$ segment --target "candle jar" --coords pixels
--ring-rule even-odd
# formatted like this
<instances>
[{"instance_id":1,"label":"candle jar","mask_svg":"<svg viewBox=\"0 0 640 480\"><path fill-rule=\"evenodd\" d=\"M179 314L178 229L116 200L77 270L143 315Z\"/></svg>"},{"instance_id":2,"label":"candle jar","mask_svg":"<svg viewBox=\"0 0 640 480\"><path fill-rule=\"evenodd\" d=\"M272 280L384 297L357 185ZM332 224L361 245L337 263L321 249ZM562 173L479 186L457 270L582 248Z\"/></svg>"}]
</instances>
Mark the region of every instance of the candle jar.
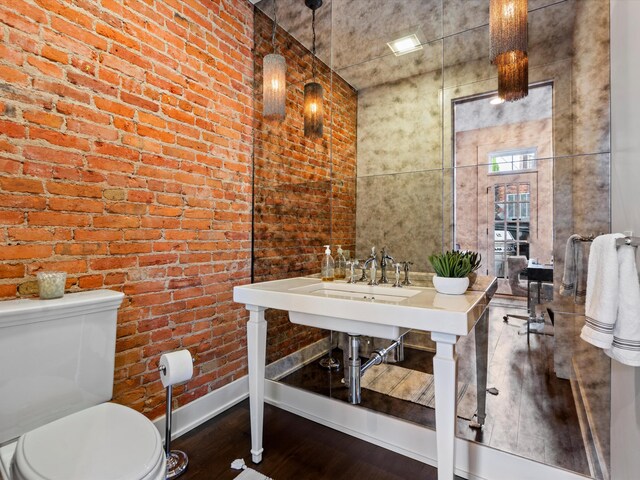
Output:
<instances>
[{"instance_id":1,"label":"candle jar","mask_svg":"<svg viewBox=\"0 0 640 480\"><path fill-rule=\"evenodd\" d=\"M37 278L39 293L39 297L42 299L50 299L59 298L64 295L66 280L66 272L37 272Z\"/></svg>"}]
</instances>

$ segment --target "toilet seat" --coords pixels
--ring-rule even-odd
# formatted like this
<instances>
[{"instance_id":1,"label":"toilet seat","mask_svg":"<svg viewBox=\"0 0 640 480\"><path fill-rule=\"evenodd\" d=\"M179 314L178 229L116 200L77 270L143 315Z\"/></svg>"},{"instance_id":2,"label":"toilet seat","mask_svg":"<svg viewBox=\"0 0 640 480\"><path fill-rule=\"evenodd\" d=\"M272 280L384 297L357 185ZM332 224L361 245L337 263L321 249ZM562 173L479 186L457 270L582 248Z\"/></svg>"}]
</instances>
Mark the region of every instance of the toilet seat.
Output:
<instances>
[{"instance_id":1,"label":"toilet seat","mask_svg":"<svg viewBox=\"0 0 640 480\"><path fill-rule=\"evenodd\" d=\"M11 480L159 480L165 478L166 463L160 435L153 423L141 414L127 407L112 403L105 403L78 412L45 425L20 436L11 465Z\"/></svg>"}]
</instances>

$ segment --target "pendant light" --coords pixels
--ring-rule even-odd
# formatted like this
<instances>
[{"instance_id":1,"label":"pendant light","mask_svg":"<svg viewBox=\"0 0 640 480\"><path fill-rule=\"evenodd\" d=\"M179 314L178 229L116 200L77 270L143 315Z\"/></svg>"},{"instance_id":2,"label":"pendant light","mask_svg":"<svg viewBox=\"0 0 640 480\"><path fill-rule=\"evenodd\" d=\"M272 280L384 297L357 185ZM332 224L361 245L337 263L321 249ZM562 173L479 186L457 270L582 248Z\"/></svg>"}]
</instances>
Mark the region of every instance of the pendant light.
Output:
<instances>
[{"instance_id":1,"label":"pendant light","mask_svg":"<svg viewBox=\"0 0 640 480\"><path fill-rule=\"evenodd\" d=\"M509 101L514 101L526 97L528 93L528 50L527 41L528 29L527 25L528 7L528 0L490 0L490 62L498 67L498 93L500 98Z\"/></svg>"},{"instance_id":2,"label":"pendant light","mask_svg":"<svg viewBox=\"0 0 640 480\"><path fill-rule=\"evenodd\" d=\"M276 0L273 0L274 6L274 12L272 38L273 53L266 55L263 60L263 118L267 121L277 123L282 123L285 118L286 75L286 63L284 57L277 53L276 38L277 16L277 9Z\"/></svg>"},{"instance_id":3,"label":"pendant light","mask_svg":"<svg viewBox=\"0 0 640 480\"><path fill-rule=\"evenodd\" d=\"M304 85L304 136L314 140L322 137L323 133L323 89L321 85L315 81L316 73L316 45L315 22L315 15L316 11L322 4L322 0L305 0L305 5L312 10L312 81Z\"/></svg>"}]
</instances>

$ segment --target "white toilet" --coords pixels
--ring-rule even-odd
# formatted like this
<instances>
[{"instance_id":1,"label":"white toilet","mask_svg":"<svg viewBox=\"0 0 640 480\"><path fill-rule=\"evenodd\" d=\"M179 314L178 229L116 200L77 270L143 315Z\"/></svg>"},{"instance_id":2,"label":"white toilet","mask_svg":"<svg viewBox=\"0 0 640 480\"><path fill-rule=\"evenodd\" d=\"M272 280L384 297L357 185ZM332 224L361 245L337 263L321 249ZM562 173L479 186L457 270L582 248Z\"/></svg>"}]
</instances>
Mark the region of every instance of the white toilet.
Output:
<instances>
[{"instance_id":1,"label":"white toilet","mask_svg":"<svg viewBox=\"0 0 640 480\"><path fill-rule=\"evenodd\" d=\"M51 300L25 299L0 302L0 473L3 480L160 480L165 478L166 462L160 434L151 421L141 414L127 407L107 402L112 397L117 311L124 294L108 290L99 290L67 294L63 298Z\"/></svg>"}]
</instances>

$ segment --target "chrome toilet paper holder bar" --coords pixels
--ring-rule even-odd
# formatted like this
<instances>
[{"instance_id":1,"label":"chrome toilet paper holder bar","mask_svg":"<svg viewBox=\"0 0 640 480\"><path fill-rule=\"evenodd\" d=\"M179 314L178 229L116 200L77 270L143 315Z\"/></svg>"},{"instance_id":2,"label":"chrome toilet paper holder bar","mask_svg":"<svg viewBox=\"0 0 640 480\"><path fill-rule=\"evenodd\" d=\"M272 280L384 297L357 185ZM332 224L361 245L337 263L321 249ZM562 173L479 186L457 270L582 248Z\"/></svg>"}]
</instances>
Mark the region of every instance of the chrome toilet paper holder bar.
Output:
<instances>
[{"instance_id":1,"label":"chrome toilet paper holder bar","mask_svg":"<svg viewBox=\"0 0 640 480\"><path fill-rule=\"evenodd\" d=\"M186 453L180 450L171 450L172 407L172 385L168 385L166 388L166 403L165 426L165 446L166 468L166 480L173 479L181 475L186 469L188 465L188 457ZM166 373L166 367L163 365L159 365L158 370L164 374ZM192 358L192 363L195 363L195 359Z\"/></svg>"}]
</instances>

